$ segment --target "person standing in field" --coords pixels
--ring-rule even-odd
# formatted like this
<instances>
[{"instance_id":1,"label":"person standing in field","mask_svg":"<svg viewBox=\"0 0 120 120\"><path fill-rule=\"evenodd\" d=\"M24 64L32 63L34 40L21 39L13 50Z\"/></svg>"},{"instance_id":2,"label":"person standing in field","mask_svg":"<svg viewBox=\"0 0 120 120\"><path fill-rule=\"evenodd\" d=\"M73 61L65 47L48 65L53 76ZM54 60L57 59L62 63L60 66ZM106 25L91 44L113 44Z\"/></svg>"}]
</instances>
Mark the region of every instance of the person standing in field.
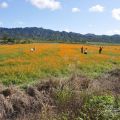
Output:
<instances>
[{"instance_id":1,"label":"person standing in field","mask_svg":"<svg viewBox=\"0 0 120 120\"><path fill-rule=\"evenodd\" d=\"M30 51L33 52L37 49L34 48L36 47L32 48L31 47Z\"/></svg>"},{"instance_id":2,"label":"person standing in field","mask_svg":"<svg viewBox=\"0 0 120 120\"><path fill-rule=\"evenodd\" d=\"M83 55L84 50L83 45L81 48L81 52Z\"/></svg>"},{"instance_id":3,"label":"person standing in field","mask_svg":"<svg viewBox=\"0 0 120 120\"><path fill-rule=\"evenodd\" d=\"M85 47L84 54L88 54L88 52L87 47L86 49Z\"/></svg>"},{"instance_id":4,"label":"person standing in field","mask_svg":"<svg viewBox=\"0 0 120 120\"><path fill-rule=\"evenodd\" d=\"M100 47L99 50L99 54L101 54L103 49L103 47Z\"/></svg>"}]
</instances>

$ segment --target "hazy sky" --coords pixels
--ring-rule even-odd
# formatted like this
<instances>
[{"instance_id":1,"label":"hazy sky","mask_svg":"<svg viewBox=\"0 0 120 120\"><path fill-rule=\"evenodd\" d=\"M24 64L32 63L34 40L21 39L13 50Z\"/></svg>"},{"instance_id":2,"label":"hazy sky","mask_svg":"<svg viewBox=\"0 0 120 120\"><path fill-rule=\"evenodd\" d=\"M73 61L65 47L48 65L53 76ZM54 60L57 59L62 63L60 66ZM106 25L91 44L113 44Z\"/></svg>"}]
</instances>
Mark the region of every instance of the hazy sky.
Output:
<instances>
[{"instance_id":1,"label":"hazy sky","mask_svg":"<svg viewBox=\"0 0 120 120\"><path fill-rule=\"evenodd\" d=\"M86 34L86 33L105 34L120 34L120 0L0 0L0 27L41 27L49 29L64 31L71 31Z\"/></svg>"}]
</instances>

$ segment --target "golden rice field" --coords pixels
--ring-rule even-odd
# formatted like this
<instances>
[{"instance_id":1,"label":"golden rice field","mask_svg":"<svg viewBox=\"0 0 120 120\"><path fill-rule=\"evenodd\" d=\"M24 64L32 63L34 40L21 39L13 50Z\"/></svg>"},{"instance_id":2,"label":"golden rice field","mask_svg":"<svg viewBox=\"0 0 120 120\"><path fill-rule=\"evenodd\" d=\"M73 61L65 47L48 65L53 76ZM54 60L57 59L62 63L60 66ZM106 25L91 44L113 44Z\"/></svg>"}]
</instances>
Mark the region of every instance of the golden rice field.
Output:
<instances>
[{"instance_id":1,"label":"golden rice field","mask_svg":"<svg viewBox=\"0 0 120 120\"><path fill-rule=\"evenodd\" d=\"M39 44L27 44L7 45L1 45L0 48L0 82L1 82L6 85L13 84L21 85L24 84L29 84L34 83L34 82L43 78L54 77L67 77L70 75L75 73L85 75L92 78L92 77L96 77L103 73L104 72L115 68L120 67L120 46L104 46L103 53L101 54L98 53L99 46L95 45L84 45L84 48L88 48L88 53L87 55L83 54L81 54L80 49L83 45L77 44L57 44L41 43ZM37 51L32 52L29 50L34 47L35 47Z\"/></svg>"}]
</instances>

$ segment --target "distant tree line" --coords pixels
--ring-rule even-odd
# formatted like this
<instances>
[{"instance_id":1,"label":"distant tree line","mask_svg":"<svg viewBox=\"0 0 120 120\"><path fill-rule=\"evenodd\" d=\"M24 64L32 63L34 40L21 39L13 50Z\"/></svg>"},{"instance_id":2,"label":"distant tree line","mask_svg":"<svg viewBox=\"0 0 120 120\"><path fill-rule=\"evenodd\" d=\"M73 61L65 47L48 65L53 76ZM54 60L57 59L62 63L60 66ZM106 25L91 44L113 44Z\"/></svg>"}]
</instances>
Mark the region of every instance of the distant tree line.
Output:
<instances>
[{"instance_id":1,"label":"distant tree line","mask_svg":"<svg viewBox=\"0 0 120 120\"><path fill-rule=\"evenodd\" d=\"M78 43L95 42L113 43L120 43L120 35L115 35L111 36L105 35L101 35L87 34L85 35L77 33L69 32L70 33L63 31L64 32L55 31L48 29L39 28L35 27L27 27L25 28L0 28L0 42L3 43L23 43L40 42L59 42Z\"/></svg>"}]
</instances>

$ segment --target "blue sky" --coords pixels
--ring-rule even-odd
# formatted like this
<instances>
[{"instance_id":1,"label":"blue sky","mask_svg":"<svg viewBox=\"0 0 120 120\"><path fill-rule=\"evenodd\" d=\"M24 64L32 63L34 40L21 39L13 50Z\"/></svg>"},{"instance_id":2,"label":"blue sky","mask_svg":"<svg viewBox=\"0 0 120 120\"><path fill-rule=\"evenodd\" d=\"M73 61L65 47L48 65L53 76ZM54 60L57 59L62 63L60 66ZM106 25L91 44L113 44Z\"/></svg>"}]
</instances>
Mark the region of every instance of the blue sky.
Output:
<instances>
[{"instance_id":1,"label":"blue sky","mask_svg":"<svg viewBox=\"0 0 120 120\"><path fill-rule=\"evenodd\" d=\"M62 31L66 31L71 32L69 31L80 33L87 34L85 33L104 34L120 34L120 0L0 0L0 27L6 27L10 28L15 27L41 27L49 29L57 30Z\"/></svg>"}]
</instances>

